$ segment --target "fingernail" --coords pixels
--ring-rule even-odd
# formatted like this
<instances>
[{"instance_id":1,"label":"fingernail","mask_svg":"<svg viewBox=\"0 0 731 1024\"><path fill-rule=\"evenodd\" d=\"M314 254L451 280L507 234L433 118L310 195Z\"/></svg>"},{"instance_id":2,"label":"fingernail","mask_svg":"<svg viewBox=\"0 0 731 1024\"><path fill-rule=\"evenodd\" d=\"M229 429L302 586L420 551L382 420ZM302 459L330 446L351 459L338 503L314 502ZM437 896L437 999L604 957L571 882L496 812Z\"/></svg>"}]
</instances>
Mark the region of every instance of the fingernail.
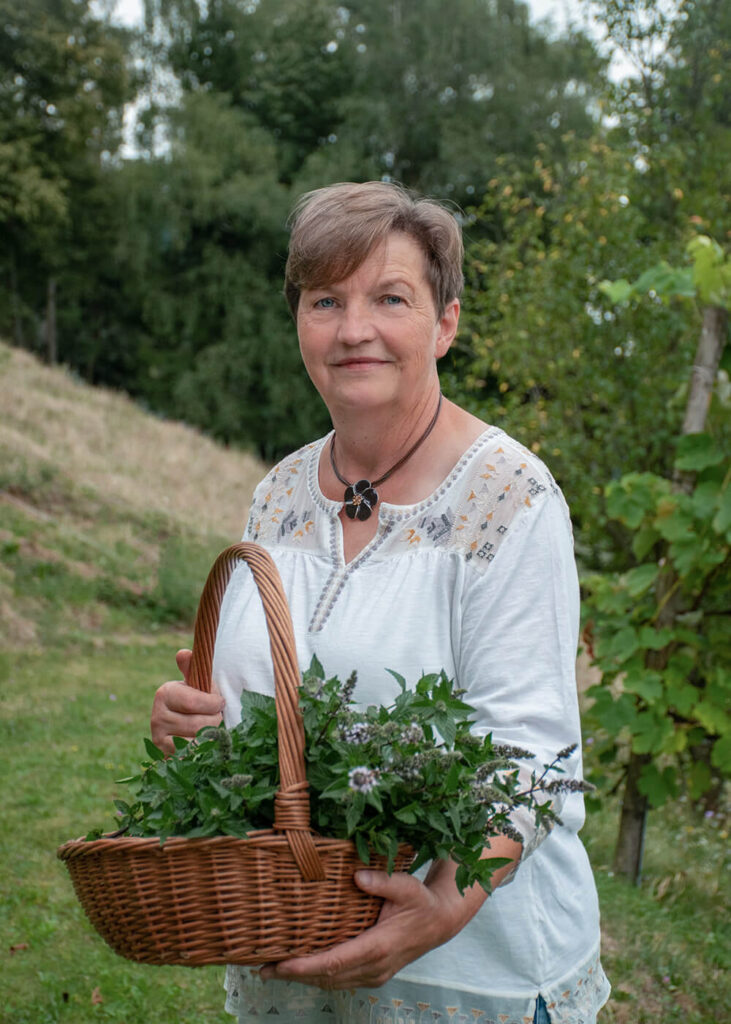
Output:
<instances>
[{"instance_id":1,"label":"fingernail","mask_svg":"<svg viewBox=\"0 0 731 1024\"><path fill-rule=\"evenodd\" d=\"M366 870L358 870L356 873L358 883L364 886L368 886L372 884L373 877L371 872Z\"/></svg>"}]
</instances>

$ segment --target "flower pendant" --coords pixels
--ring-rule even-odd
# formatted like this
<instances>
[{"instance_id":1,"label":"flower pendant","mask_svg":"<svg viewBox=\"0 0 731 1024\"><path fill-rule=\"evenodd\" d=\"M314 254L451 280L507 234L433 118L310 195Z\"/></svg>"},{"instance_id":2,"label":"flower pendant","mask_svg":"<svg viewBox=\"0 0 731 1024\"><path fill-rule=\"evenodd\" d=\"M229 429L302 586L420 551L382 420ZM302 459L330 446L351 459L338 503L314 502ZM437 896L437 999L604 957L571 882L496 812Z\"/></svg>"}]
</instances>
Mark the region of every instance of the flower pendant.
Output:
<instances>
[{"instance_id":1,"label":"flower pendant","mask_svg":"<svg viewBox=\"0 0 731 1024\"><path fill-rule=\"evenodd\" d=\"M367 520L378 501L378 495L368 480L362 479L347 487L344 494L345 512L350 519Z\"/></svg>"}]
</instances>

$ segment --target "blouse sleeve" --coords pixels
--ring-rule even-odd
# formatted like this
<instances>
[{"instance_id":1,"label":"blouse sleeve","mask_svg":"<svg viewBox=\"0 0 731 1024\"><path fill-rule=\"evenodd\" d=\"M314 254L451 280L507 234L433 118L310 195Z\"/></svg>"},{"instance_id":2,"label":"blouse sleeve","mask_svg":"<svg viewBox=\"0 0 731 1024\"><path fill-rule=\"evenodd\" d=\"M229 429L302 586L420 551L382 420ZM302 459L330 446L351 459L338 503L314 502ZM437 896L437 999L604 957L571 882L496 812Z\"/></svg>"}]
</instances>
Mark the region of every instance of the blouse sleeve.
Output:
<instances>
[{"instance_id":1,"label":"blouse sleeve","mask_svg":"<svg viewBox=\"0 0 731 1024\"><path fill-rule=\"evenodd\" d=\"M492 733L494 742L523 748L535 754L534 762L521 762L520 780L529 781L531 771L551 762L562 749L577 743L575 754L561 764L567 778L581 778L580 727L575 670L578 636L579 594L570 523L564 500L558 491L542 494L542 500L517 512L492 563L469 570L462 593L460 644L457 653L457 680L467 692L465 698L476 710L476 733ZM529 812L519 808L513 812L513 825L524 839L523 859L548 836L548 829L536 829ZM567 827L578 829L583 821L583 800L580 793L554 799L553 806Z\"/></svg>"}]
</instances>

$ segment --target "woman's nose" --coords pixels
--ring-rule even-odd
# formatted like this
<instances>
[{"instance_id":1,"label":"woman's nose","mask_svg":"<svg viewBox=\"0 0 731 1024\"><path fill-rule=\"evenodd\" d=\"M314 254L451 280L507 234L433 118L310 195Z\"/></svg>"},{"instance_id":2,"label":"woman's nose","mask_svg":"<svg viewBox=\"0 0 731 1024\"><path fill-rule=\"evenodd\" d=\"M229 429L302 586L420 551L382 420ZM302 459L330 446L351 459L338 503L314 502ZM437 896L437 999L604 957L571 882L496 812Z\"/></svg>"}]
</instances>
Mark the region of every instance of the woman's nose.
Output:
<instances>
[{"instance_id":1,"label":"woman's nose","mask_svg":"<svg viewBox=\"0 0 731 1024\"><path fill-rule=\"evenodd\" d=\"M375 328L372 315L367 303L355 302L348 302L342 310L338 323L338 340L348 344L355 345L375 339Z\"/></svg>"}]
</instances>

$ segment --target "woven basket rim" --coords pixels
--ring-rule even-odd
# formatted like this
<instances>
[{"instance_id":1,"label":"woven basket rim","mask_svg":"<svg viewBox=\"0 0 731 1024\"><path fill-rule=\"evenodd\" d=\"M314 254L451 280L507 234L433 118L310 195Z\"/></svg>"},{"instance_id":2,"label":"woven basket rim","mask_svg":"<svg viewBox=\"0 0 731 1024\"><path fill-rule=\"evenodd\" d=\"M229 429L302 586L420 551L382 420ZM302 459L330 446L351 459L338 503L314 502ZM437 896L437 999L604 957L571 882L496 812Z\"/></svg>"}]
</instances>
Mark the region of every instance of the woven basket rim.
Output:
<instances>
[{"instance_id":1,"label":"woven basket rim","mask_svg":"<svg viewBox=\"0 0 731 1024\"><path fill-rule=\"evenodd\" d=\"M158 849L162 852L187 851L192 853L207 846L221 847L243 844L280 849L288 848L288 840L285 834L273 829L251 830L245 838L225 834L206 837L171 836L161 842L159 837L140 837L109 833L91 841L82 836L65 842L56 849L57 857L62 860L80 856L112 852L115 846L121 848L133 847L142 851L145 847ZM325 850L341 846L356 847L353 839L325 836L311 832L314 845ZM409 844L399 843L398 855L415 856L415 852Z\"/></svg>"}]
</instances>

